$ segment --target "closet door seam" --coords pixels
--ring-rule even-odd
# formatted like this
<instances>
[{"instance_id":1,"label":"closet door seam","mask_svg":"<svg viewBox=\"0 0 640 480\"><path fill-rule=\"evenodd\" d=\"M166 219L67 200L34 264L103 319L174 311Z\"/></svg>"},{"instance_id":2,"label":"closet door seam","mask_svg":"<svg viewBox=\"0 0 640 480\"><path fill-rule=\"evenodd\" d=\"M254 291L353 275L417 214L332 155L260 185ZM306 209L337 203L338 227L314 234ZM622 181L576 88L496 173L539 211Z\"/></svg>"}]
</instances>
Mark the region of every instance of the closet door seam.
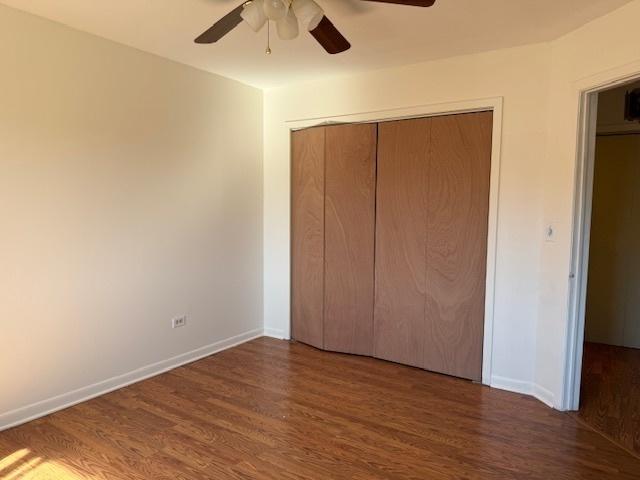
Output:
<instances>
[{"instance_id":1,"label":"closet door seam","mask_svg":"<svg viewBox=\"0 0 640 480\"><path fill-rule=\"evenodd\" d=\"M372 355L375 359L377 355L376 333L375 310L377 294L377 252L378 244L377 239L378 217L378 185L379 181L378 174L379 148L379 140L380 124L376 122L375 151L374 178L374 212L373 223L374 227L373 232L373 256L373 301L371 318L372 342Z\"/></svg>"},{"instance_id":2,"label":"closet door seam","mask_svg":"<svg viewBox=\"0 0 640 480\"><path fill-rule=\"evenodd\" d=\"M323 151L323 231L323 249L322 254L323 258L322 267L323 268L322 275L323 276L322 283L322 344L321 349L325 349L326 342L325 338L326 334L325 324L326 314L326 265L327 261L326 256L326 231L327 193L327 130L324 126Z\"/></svg>"},{"instance_id":3,"label":"closet door seam","mask_svg":"<svg viewBox=\"0 0 640 480\"><path fill-rule=\"evenodd\" d=\"M429 147L427 153L426 164L427 162L425 179L426 183L423 200L424 204L423 208L425 213L424 221L425 225L425 250L424 254L425 266L423 309L423 330L422 361L421 368L425 369L426 365L426 343L429 333L427 329L427 307L429 291L429 279L428 275L429 269L429 256L428 258L430 236L429 227L429 193L430 187L429 183L430 179L433 153L433 120L429 118L428 127L428 143Z\"/></svg>"}]
</instances>

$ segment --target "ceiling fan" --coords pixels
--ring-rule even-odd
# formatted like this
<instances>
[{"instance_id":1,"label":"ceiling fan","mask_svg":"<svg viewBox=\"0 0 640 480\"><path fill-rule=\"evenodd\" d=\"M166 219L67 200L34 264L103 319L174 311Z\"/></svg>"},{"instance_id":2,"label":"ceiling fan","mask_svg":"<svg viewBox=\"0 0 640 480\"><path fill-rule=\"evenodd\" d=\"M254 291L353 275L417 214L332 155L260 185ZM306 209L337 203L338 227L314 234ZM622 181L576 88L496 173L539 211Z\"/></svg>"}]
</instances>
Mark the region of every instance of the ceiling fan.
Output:
<instances>
[{"instance_id":1,"label":"ceiling fan","mask_svg":"<svg viewBox=\"0 0 640 480\"><path fill-rule=\"evenodd\" d=\"M215 43L244 21L256 32L260 31L270 21L276 22L278 36L285 41L298 37L300 27L308 31L329 54L337 54L348 50L351 46L349 42L325 15L323 9L313 0L248 0L230 12L202 34L194 42L201 44L208 44ZM367 1L419 7L431 7L437 0L362 0ZM267 46L267 54L272 52Z\"/></svg>"}]
</instances>

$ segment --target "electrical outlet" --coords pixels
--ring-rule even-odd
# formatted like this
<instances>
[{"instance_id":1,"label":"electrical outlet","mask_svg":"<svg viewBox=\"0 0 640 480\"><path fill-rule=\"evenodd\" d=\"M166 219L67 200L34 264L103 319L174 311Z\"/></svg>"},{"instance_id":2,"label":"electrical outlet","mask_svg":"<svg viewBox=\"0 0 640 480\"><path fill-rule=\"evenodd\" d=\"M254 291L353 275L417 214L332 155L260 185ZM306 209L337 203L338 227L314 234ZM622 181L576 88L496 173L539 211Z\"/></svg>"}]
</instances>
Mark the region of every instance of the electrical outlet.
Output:
<instances>
[{"instance_id":1,"label":"electrical outlet","mask_svg":"<svg viewBox=\"0 0 640 480\"><path fill-rule=\"evenodd\" d=\"M187 319L186 316L182 316L184 317L174 318L172 321L172 328L176 329L174 328L184 327L186 324Z\"/></svg>"}]
</instances>

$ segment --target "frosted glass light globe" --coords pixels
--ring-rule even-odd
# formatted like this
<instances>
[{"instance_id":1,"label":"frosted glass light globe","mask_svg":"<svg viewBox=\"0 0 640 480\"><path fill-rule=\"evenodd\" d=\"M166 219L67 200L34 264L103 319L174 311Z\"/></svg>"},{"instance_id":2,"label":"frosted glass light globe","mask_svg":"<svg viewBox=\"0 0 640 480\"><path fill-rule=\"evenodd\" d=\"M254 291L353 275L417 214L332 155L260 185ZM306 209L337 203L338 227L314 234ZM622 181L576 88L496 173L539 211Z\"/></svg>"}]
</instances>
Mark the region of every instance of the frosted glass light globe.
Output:
<instances>
[{"instance_id":1,"label":"frosted glass light globe","mask_svg":"<svg viewBox=\"0 0 640 480\"><path fill-rule=\"evenodd\" d=\"M262 28L268 20L265 14L264 9L264 0L252 0L251 2L245 5L243 10L241 16L246 23L251 27L253 31L257 32L262 29Z\"/></svg>"},{"instance_id":2,"label":"frosted glass light globe","mask_svg":"<svg viewBox=\"0 0 640 480\"><path fill-rule=\"evenodd\" d=\"M277 21L285 17L288 11L288 5L282 0L264 0L264 11L266 15L270 20Z\"/></svg>"},{"instance_id":3,"label":"frosted glass light globe","mask_svg":"<svg viewBox=\"0 0 640 480\"><path fill-rule=\"evenodd\" d=\"M283 40L290 40L294 39L299 36L299 31L298 20L294 14L293 10L289 9L287 15L283 18L277 21L277 30L279 37Z\"/></svg>"},{"instance_id":4,"label":"frosted glass light globe","mask_svg":"<svg viewBox=\"0 0 640 480\"><path fill-rule=\"evenodd\" d=\"M309 31L313 30L318 26L324 15L324 12L320 6L313 0L293 0L291 7L303 27Z\"/></svg>"}]
</instances>

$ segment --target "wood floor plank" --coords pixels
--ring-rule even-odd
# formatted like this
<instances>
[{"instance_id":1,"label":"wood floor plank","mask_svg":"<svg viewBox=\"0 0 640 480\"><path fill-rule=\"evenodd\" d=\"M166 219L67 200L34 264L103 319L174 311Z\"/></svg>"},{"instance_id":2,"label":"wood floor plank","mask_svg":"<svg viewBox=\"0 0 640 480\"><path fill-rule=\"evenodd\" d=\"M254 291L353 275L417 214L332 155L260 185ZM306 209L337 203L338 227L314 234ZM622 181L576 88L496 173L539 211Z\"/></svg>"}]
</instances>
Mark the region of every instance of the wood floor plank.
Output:
<instances>
[{"instance_id":1,"label":"wood floor plank","mask_svg":"<svg viewBox=\"0 0 640 480\"><path fill-rule=\"evenodd\" d=\"M550 409L534 399L379 360L324 352L301 344L262 338L0 434L0 480L31 478L56 480L103 479L217 479L297 480L342 479L361 480L488 479L638 479L640 461L571 416Z\"/></svg>"},{"instance_id":2,"label":"wood floor plank","mask_svg":"<svg viewBox=\"0 0 640 480\"><path fill-rule=\"evenodd\" d=\"M581 403L578 418L630 451L640 458L640 349L630 348L587 342L584 348L582 376Z\"/></svg>"}]
</instances>

